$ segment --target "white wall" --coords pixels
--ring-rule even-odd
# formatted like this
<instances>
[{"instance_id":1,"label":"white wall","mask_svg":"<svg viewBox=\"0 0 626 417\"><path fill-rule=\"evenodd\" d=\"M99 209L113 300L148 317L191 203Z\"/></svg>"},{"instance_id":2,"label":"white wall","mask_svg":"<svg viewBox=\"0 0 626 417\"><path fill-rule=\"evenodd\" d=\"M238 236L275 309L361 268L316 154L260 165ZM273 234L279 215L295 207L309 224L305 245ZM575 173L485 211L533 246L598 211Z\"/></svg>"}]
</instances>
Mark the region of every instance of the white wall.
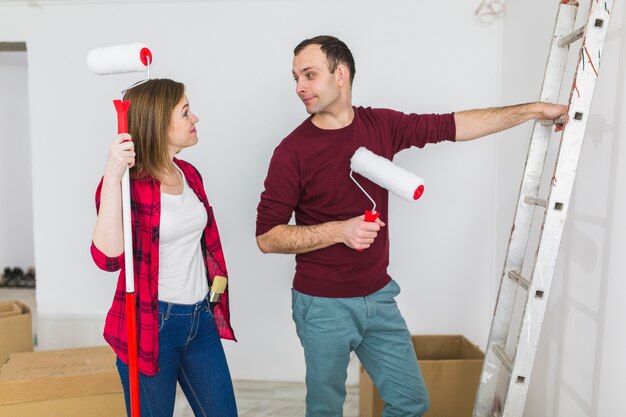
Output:
<instances>
[{"instance_id":1,"label":"white wall","mask_svg":"<svg viewBox=\"0 0 626 417\"><path fill-rule=\"evenodd\" d=\"M31 160L27 72L27 57L25 52L0 52L0 113L0 268L9 267L20 267L25 270L34 265L32 185L31 182Z\"/></svg>"},{"instance_id":2,"label":"white wall","mask_svg":"<svg viewBox=\"0 0 626 417\"><path fill-rule=\"evenodd\" d=\"M101 77L90 74L84 60L90 48L140 41L148 43L156 56L152 76L175 78L186 83L193 111L201 117L198 126L200 144L182 155L201 170L218 219L230 273L233 321L240 343L225 343L234 378L282 380L303 380L303 356L291 319L289 290L294 267L293 256L260 254L254 240L255 211L271 153L280 140L307 116L295 94L290 72L293 47L302 39L322 33L333 33L346 41L356 57L355 103L418 112L444 112L498 104L499 90L499 25L482 26L473 21L473 5L461 0L441 2L329 0L312 3L300 1L239 1L65 6L42 3L42 7L0 7L0 41L27 41L28 48L33 160L35 236L38 277L37 299L40 322L39 343L45 348L82 344L71 333L87 317L100 322L111 302L116 276L96 270L88 251L95 218L93 192L101 174L108 145L115 135L115 116L111 100L138 78L137 74ZM413 206L392 198L391 210L391 273L404 289L398 300L412 333L459 333L484 346L494 301L496 138L465 144L447 144L404 152L396 160L428 180L426 195Z\"/></svg>"},{"instance_id":3,"label":"white wall","mask_svg":"<svg viewBox=\"0 0 626 417\"><path fill-rule=\"evenodd\" d=\"M622 416L626 414L626 406L620 397L626 382L625 372L626 362L622 353L626 350L626 339L623 322L626 312L622 257L626 246L626 200L624 192L626 149L622 144L626 111L624 98L626 41L624 35L626 12L622 2L617 1L612 16L597 84L560 252L532 378L525 415L562 417ZM533 1L527 2L508 2L504 24L503 73L503 101L518 101L530 90L536 90L538 96L558 2ZM508 238L528 140L514 135L510 135L498 150L500 180L498 188L498 248L504 248ZM580 27L586 19L589 3L581 0L576 27ZM561 102L568 102L573 65L569 65L569 83L564 83ZM571 47L570 63L575 64L580 43Z\"/></svg>"}]
</instances>

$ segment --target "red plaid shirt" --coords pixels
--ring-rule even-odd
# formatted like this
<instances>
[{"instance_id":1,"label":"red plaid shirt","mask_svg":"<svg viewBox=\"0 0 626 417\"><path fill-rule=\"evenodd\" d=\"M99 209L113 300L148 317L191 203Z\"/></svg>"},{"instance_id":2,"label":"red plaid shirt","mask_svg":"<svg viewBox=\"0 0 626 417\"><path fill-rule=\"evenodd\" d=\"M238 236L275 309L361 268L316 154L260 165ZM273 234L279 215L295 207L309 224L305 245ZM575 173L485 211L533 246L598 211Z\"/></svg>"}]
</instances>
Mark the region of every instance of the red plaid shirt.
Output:
<instances>
[{"instance_id":1,"label":"red plaid shirt","mask_svg":"<svg viewBox=\"0 0 626 417\"><path fill-rule=\"evenodd\" d=\"M158 290L159 254L159 232L161 208L160 182L149 178L131 181L131 211L133 238L135 289L138 304L137 308L138 360L140 372L149 375L155 375L158 371ZM104 330L104 338L123 362L128 363L128 353L126 311L124 254L114 257L108 257L92 243L91 252L94 261L99 268L110 272L120 270L117 286L112 305L107 315ZM215 275L228 276L220 239L212 208L209 204L199 172L190 164L181 160L173 159L184 173L190 187L204 204L208 215L208 221L201 240L204 259L210 286ZM228 286L214 312L214 317L220 336L225 339L236 340L230 322ZM102 179L96 191L96 210L100 205Z\"/></svg>"}]
</instances>

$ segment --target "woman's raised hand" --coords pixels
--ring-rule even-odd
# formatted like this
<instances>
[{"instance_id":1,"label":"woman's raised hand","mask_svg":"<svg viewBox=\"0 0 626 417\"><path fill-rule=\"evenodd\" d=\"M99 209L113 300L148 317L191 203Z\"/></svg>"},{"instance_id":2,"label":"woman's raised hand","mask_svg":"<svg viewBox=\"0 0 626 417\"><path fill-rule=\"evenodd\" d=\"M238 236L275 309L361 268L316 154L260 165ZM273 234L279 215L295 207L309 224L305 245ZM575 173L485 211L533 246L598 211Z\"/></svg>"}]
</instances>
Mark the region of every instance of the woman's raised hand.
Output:
<instances>
[{"instance_id":1,"label":"woman's raised hand","mask_svg":"<svg viewBox=\"0 0 626 417\"><path fill-rule=\"evenodd\" d=\"M121 182L124 172L127 167L130 169L135 163L135 157L134 144L131 137L128 133L120 133L116 138L109 148L108 158L105 170L105 178L110 181Z\"/></svg>"}]
</instances>

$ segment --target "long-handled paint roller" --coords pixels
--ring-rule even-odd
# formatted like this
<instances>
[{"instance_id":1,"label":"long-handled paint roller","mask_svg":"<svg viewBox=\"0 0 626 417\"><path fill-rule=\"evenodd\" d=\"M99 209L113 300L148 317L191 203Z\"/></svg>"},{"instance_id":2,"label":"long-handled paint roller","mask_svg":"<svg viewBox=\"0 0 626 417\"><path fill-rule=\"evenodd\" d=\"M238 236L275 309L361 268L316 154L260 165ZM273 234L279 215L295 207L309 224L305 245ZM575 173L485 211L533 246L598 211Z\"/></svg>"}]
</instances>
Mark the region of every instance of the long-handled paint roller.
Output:
<instances>
[{"instance_id":1,"label":"long-handled paint roller","mask_svg":"<svg viewBox=\"0 0 626 417\"><path fill-rule=\"evenodd\" d=\"M373 209L365 211L365 221L374 222L378 217L380 213L376 211L376 203L353 176L353 172L357 173L407 201L411 202L420 198L424 191L424 180L412 173L396 165L389 160L370 151L364 147L360 147L355 152L350 161L350 177L365 194L373 204Z\"/></svg>"},{"instance_id":2,"label":"long-handled paint roller","mask_svg":"<svg viewBox=\"0 0 626 417\"><path fill-rule=\"evenodd\" d=\"M122 206L123 234L125 259L127 331L128 331L129 378L131 407L131 417L140 417L138 359L137 345L136 298L134 284L134 276L130 200L130 186L129 171L127 167L122 180ZM91 71L99 75L147 71L147 78L139 83L147 81L149 77L149 69L152 62L152 55L150 49L143 43L128 45L122 45L95 49L89 52L87 58L87 64ZM128 133L128 120L127 115L130 105L130 101L123 101L123 91L121 100L113 100L117 115L118 133Z\"/></svg>"}]
</instances>

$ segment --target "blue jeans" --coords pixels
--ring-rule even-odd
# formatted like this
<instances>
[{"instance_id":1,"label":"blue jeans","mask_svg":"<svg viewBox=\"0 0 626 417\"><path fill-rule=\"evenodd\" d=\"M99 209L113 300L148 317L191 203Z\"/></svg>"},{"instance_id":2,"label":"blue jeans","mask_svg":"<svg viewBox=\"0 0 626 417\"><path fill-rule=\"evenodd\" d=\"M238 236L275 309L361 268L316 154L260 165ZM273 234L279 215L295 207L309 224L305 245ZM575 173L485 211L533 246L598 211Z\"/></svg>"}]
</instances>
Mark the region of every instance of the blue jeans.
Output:
<instances>
[{"instance_id":1,"label":"blue jeans","mask_svg":"<svg viewBox=\"0 0 626 417\"><path fill-rule=\"evenodd\" d=\"M139 373L140 403L141 417L172 417L176 394L176 383L179 383L195 415L211 417L237 417L237 411L232 383L224 351L206 298L195 305L185 305L162 302L158 302L159 338L159 371L154 377ZM127 412L130 417L129 404L128 366L118 358L117 365L124 390Z\"/></svg>"},{"instance_id":2,"label":"blue jeans","mask_svg":"<svg viewBox=\"0 0 626 417\"><path fill-rule=\"evenodd\" d=\"M297 332L304 350L306 366L306 417L342 417L346 392L345 384L350 353L354 351L377 387L381 397L386 403L382 413L383 417L399 416L408 417L420 417L428 410L429 400L427 391L406 324L394 300L401 290L394 280L383 288L367 297L339 298L314 297L292 290L292 310Z\"/></svg>"}]
</instances>

